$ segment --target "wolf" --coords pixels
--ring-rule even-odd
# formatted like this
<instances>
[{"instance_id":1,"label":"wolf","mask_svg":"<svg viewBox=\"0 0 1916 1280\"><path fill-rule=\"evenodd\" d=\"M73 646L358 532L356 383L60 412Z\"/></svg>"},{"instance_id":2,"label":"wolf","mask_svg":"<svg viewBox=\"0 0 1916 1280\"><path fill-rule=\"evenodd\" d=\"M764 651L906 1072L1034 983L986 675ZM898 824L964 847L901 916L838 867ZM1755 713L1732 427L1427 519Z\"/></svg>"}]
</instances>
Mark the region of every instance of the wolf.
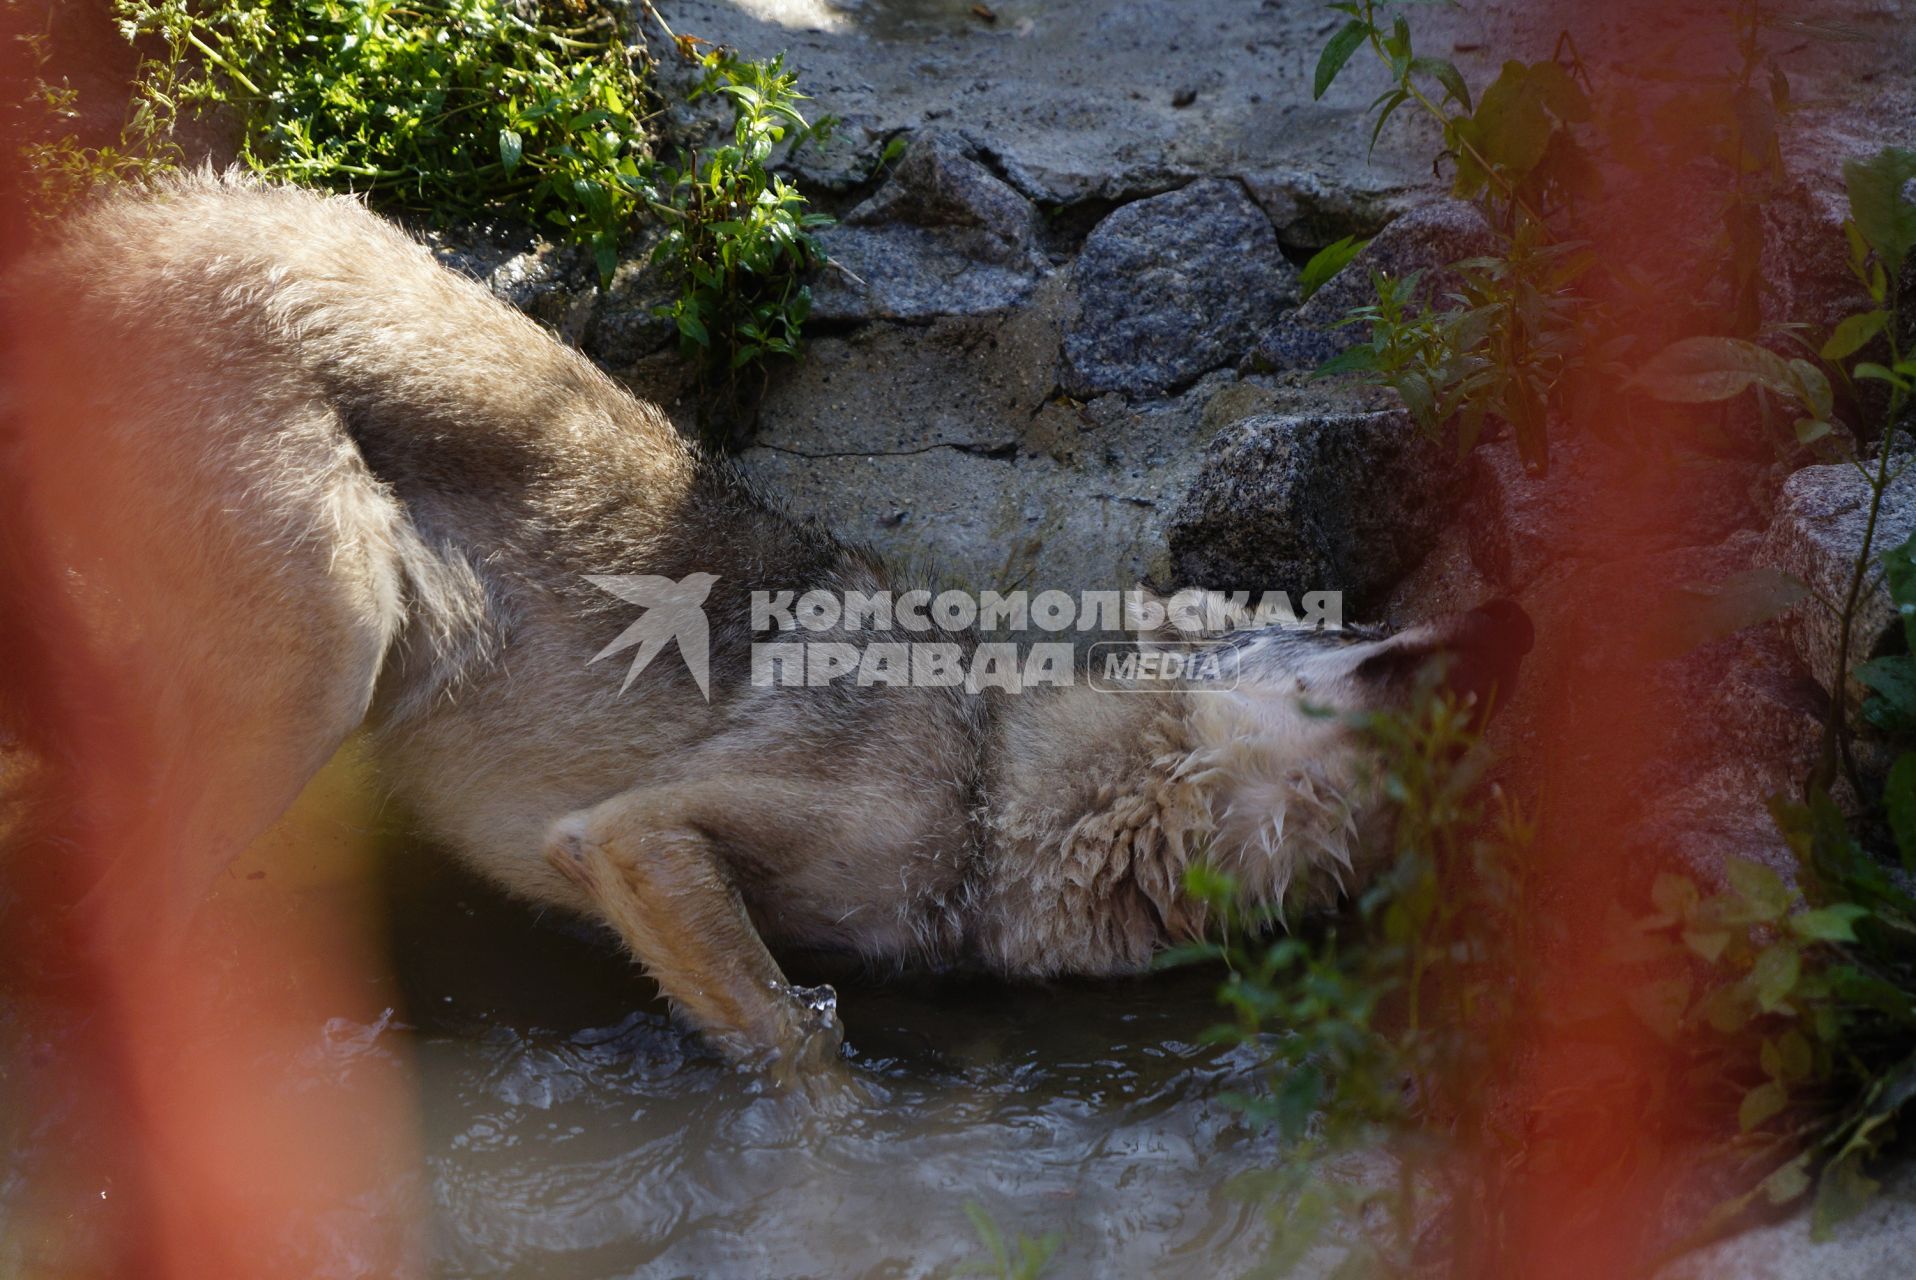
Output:
<instances>
[{"instance_id":1,"label":"wolf","mask_svg":"<svg viewBox=\"0 0 1916 1280\"><path fill-rule=\"evenodd\" d=\"M203 171L109 198L77 216L9 282L14 368L7 462L98 661L169 763L148 785L174 791L168 846L187 860L132 896L142 911L187 915L213 875L277 817L350 734L368 729L384 783L459 857L516 896L606 924L687 1021L735 1057L790 1075L829 1068L842 1054L833 993L788 983L773 948L838 948L883 964L975 967L1017 977L1130 973L1208 922L1182 888L1187 867L1207 858L1273 908L1361 871L1387 812L1367 783L1368 747L1345 714L1404 706L1420 666L1445 654L1455 688L1478 697L1509 686L1532 635L1522 611L1507 601L1394 633L1244 627L1217 641L1230 681L1176 681L1115 692L1076 681L1020 691L835 682L798 688L751 679L753 592L883 592L905 586L877 556L786 515L727 462L688 443L667 417L356 200ZM658 651L620 676L636 610L614 582L682 587L675 608L697 613L709 672ZM695 647L683 633L652 637L651 650ZM975 632L938 633L969 652Z\"/></svg>"}]
</instances>

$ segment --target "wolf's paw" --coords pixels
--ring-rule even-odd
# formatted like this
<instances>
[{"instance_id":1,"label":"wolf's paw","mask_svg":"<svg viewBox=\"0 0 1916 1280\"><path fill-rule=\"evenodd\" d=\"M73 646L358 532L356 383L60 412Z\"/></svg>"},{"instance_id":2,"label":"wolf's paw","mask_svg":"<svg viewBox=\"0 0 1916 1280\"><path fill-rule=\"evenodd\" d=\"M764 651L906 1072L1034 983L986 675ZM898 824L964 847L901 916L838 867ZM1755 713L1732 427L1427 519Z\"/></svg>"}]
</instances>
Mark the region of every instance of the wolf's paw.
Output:
<instances>
[{"instance_id":1,"label":"wolf's paw","mask_svg":"<svg viewBox=\"0 0 1916 1280\"><path fill-rule=\"evenodd\" d=\"M776 1049L765 1066L776 1086L803 1094L818 1109L838 1115L870 1102L871 1094L853 1074L842 1054L843 1029L837 1015L836 993L828 984L815 987L792 987L789 992L794 1008L794 1023L784 1043Z\"/></svg>"}]
</instances>

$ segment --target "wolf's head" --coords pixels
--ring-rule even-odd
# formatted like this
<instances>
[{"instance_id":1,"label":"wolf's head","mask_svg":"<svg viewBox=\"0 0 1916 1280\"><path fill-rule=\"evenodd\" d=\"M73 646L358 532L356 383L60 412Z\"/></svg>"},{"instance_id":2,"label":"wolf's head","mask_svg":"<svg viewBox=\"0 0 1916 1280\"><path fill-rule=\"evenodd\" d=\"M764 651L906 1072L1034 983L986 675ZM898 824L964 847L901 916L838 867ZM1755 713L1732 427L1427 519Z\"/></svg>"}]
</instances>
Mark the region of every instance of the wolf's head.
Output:
<instances>
[{"instance_id":1,"label":"wolf's head","mask_svg":"<svg viewBox=\"0 0 1916 1280\"><path fill-rule=\"evenodd\" d=\"M1509 695L1534 635L1529 617L1514 601L1497 600L1465 613L1391 633L1367 628L1246 627L1247 617L1223 607L1228 630L1198 636L1165 628L1141 637L1141 644L1201 645L1216 658L1188 681L1187 729L1192 753L1179 772L1206 795L1209 860L1235 877L1253 901L1270 906L1322 897L1367 877L1367 861L1388 851L1388 808L1379 789L1375 746L1361 723L1368 712L1410 712L1434 682L1482 719Z\"/></svg>"}]
</instances>

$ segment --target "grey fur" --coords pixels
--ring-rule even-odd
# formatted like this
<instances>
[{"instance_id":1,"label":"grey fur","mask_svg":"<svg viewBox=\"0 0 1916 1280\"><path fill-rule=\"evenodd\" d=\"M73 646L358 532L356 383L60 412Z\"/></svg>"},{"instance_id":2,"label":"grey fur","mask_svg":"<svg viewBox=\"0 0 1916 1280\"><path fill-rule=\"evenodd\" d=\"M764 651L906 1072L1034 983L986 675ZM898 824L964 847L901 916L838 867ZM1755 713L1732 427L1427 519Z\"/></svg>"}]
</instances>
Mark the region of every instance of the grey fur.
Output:
<instances>
[{"instance_id":1,"label":"grey fur","mask_svg":"<svg viewBox=\"0 0 1916 1280\"><path fill-rule=\"evenodd\" d=\"M881 962L982 965L1013 974L1121 972L1204 923L1179 890L1184 867L1204 849L1274 903L1295 878L1345 872L1367 813L1362 752L1340 723L1301 714L1299 695L1333 706L1375 705L1358 674L1368 656L1440 645L1444 628L1315 644L1280 635L1240 643L1244 686L1232 694L1180 690L1117 696L1080 687L991 697L927 688L753 688L749 591L898 587L876 558L786 517L728 466L687 446L663 415L357 203L203 172L88 211L12 287L29 327L23 366L48 370L39 419L72 422L79 464L42 454L40 502L99 500L113 511L73 576L98 604L103 646L126 627L140 632L127 677L159 710L185 681L257 740L244 768L227 771L194 842L214 869L259 832L362 719L373 728L386 778L440 839L515 894L605 919L694 1022L742 1055L822 1067L838 1041L829 1003L789 990L761 941L853 949ZM588 574L714 574L710 702L676 660L654 661L624 695L617 663L588 663L632 618L632 609L586 583ZM111 353L89 377L63 380L50 371L86 352Z\"/></svg>"}]
</instances>

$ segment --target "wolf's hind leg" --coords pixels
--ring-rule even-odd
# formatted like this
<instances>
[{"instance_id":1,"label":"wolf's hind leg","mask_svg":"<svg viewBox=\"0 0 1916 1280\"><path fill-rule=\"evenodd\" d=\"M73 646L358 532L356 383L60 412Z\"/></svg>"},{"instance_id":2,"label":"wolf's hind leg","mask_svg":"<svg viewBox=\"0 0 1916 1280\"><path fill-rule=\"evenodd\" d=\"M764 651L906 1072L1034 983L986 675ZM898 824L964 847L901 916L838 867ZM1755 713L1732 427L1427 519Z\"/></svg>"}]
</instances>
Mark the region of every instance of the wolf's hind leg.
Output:
<instances>
[{"instance_id":1,"label":"wolf's hind leg","mask_svg":"<svg viewBox=\"0 0 1916 1280\"><path fill-rule=\"evenodd\" d=\"M842 1035L830 987L795 988L786 980L751 921L710 837L698 824L703 793L666 787L625 793L590 810L559 819L545 848L548 861L587 895L683 1015L734 1058L769 1066L780 1079L795 1080L839 1067L838 1050Z\"/></svg>"}]
</instances>

